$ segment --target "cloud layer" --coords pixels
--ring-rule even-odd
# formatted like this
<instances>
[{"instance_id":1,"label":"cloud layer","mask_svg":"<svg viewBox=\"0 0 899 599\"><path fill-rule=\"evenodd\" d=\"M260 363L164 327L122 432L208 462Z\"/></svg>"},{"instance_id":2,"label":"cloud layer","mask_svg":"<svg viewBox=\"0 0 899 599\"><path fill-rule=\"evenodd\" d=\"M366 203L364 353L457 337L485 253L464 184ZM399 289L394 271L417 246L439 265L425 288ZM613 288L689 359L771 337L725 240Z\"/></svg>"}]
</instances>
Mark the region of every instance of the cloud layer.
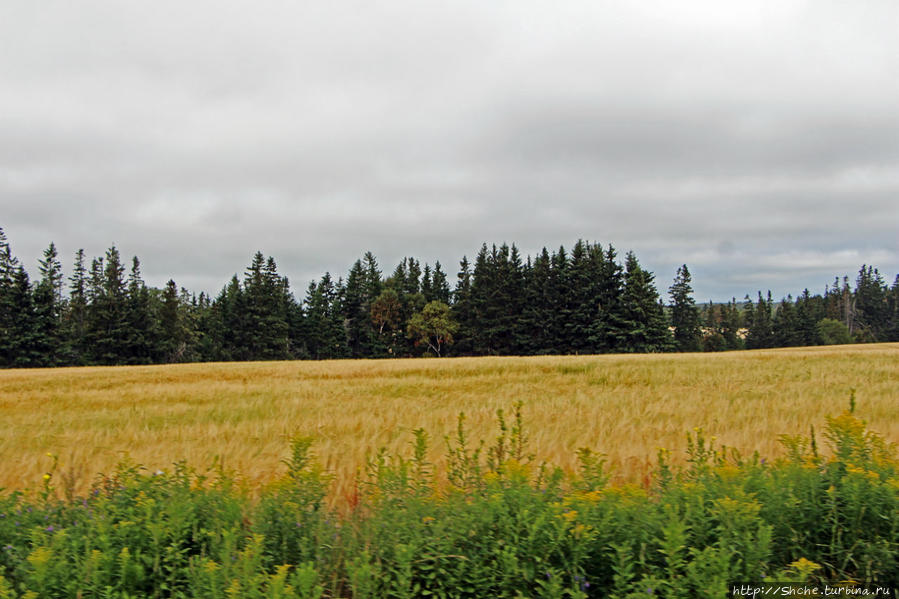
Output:
<instances>
[{"instance_id":1,"label":"cloud layer","mask_svg":"<svg viewBox=\"0 0 899 599\"><path fill-rule=\"evenodd\" d=\"M666 288L680 262L691 265L698 299L723 299L769 287L777 296L809 287L816 292L836 274L853 274L862 263L872 263L891 276L899 270L899 40L899 4L888 0L859 3L778 1L725 4L717 2L573 2L560 7L538 2L379 3L195 2L40 4L17 0L6 4L0 26L0 223L29 270L48 241L55 240L67 262L79 246L96 255L115 242L126 255L140 255L148 282L160 285L170 276L191 289L216 292L259 249L274 256L299 290L327 269L342 274L363 251L373 250L387 271L405 254L442 261L448 271L483 242L516 241L526 254L583 238L633 250Z\"/></svg>"}]
</instances>

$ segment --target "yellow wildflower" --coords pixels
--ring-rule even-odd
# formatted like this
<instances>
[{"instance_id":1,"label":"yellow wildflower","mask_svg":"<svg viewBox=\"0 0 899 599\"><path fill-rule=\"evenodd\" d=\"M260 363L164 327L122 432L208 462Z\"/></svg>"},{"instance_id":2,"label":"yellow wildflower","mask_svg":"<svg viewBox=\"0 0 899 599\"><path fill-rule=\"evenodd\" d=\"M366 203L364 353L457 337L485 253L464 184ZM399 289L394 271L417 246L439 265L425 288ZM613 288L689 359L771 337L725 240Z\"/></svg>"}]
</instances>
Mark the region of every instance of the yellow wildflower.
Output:
<instances>
[{"instance_id":1,"label":"yellow wildflower","mask_svg":"<svg viewBox=\"0 0 899 599\"><path fill-rule=\"evenodd\" d=\"M568 522L573 522L577 517L579 513L575 510L570 510L560 514L560 517Z\"/></svg>"}]
</instances>

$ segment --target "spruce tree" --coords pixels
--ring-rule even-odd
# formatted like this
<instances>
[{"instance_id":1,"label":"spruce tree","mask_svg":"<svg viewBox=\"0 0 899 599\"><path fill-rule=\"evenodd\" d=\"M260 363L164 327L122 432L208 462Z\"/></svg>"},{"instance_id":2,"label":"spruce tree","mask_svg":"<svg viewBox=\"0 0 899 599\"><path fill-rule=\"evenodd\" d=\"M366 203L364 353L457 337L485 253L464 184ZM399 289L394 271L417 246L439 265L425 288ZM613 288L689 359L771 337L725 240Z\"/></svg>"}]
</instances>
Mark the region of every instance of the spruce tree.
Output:
<instances>
[{"instance_id":1,"label":"spruce tree","mask_svg":"<svg viewBox=\"0 0 899 599\"><path fill-rule=\"evenodd\" d=\"M89 308L89 325L88 340L94 362L101 364L121 364L126 352L126 286L123 267L118 249L113 245L106 253L104 259L94 259L91 271L91 300Z\"/></svg>"},{"instance_id":2,"label":"spruce tree","mask_svg":"<svg viewBox=\"0 0 899 599\"><path fill-rule=\"evenodd\" d=\"M158 347L160 361L164 363L171 363L180 362L186 351L186 343L181 314L179 294L174 280L169 279L163 291L158 316L160 332L160 341Z\"/></svg>"},{"instance_id":3,"label":"spruce tree","mask_svg":"<svg viewBox=\"0 0 899 599\"><path fill-rule=\"evenodd\" d=\"M62 292L62 271L55 245L52 242L44 252L39 269L41 278L33 291L35 319L35 351L40 356L37 360L37 364L43 366L55 366L61 364L64 359L64 354L62 346L61 323L62 312L64 307Z\"/></svg>"},{"instance_id":4,"label":"spruce tree","mask_svg":"<svg viewBox=\"0 0 899 599\"><path fill-rule=\"evenodd\" d=\"M774 315L772 323L773 335L774 340L773 345L777 347L796 347L804 345L800 321L791 295L789 295L785 298L783 298Z\"/></svg>"},{"instance_id":5,"label":"spruce tree","mask_svg":"<svg viewBox=\"0 0 899 599\"><path fill-rule=\"evenodd\" d=\"M285 277L280 276L277 271L277 266L273 257L268 256L264 270L264 284L265 298L264 325L268 330L263 351L264 359L272 359L281 360L291 358L289 333L291 308L296 302L290 289L289 280Z\"/></svg>"},{"instance_id":6,"label":"spruce tree","mask_svg":"<svg viewBox=\"0 0 899 599\"><path fill-rule=\"evenodd\" d=\"M798 333L798 340L801 345L808 346L817 344L817 322L824 318L823 299L819 296L812 297L807 287L803 292L796 300L796 317Z\"/></svg>"},{"instance_id":7,"label":"spruce tree","mask_svg":"<svg viewBox=\"0 0 899 599\"><path fill-rule=\"evenodd\" d=\"M495 276L493 272L493 262L489 256L488 249L485 242L479 251L475 259L471 280L470 300L470 308L471 312L469 326L466 332L470 335L471 345L471 354L476 355L484 355L491 352L492 339L488 335L488 331L492 332L494 328L493 323L489 321L488 309L492 314L493 309L490 304L495 287Z\"/></svg>"},{"instance_id":8,"label":"spruce tree","mask_svg":"<svg viewBox=\"0 0 899 599\"><path fill-rule=\"evenodd\" d=\"M33 298L33 292L28 275L23 266L19 265L14 270L6 304L14 317L7 332L8 338L4 348L8 353L6 357L6 363L11 366L18 367L29 367L43 365L43 357L38 340L39 334L37 317L35 313Z\"/></svg>"},{"instance_id":9,"label":"spruce tree","mask_svg":"<svg viewBox=\"0 0 899 599\"><path fill-rule=\"evenodd\" d=\"M150 293L141 276L139 260L135 255L132 260L132 266L128 278L125 302L123 352L120 363L137 364L144 364L151 363L157 351L158 337L155 318L152 313Z\"/></svg>"},{"instance_id":10,"label":"spruce tree","mask_svg":"<svg viewBox=\"0 0 899 599\"><path fill-rule=\"evenodd\" d=\"M687 352L700 351L702 337L699 316L692 294L693 290L690 284L692 279L687 267L684 263L678 270L673 284L669 289L671 300L671 323L676 351Z\"/></svg>"},{"instance_id":11,"label":"spruce tree","mask_svg":"<svg viewBox=\"0 0 899 599\"><path fill-rule=\"evenodd\" d=\"M593 353L597 341L604 341L604 331L594 331L594 323L598 316L600 300L598 296L598 285L599 269L592 259L590 245L579 239L571 250L568 273L569 277L565 295L565 305L568 316L562 324L562 337L568 352L577 353Z\"/></svg>"},{"instance_id":12,"label":"spruce tree","mask_svg":"<svg viewBox=\"0 0 899 599\"><path fill-rule=\"evenodd\" d=\"M472 276L471 267L468 258L464 255L460 263L460 269L457 275L457 281L452 296L452 309L454 320L459 323L459 331L455 337L456 341L453 349L454 355L470 355L473 351L473 344L476 327L476 321L473 309L471 285L472 285Z\"/></svg>"},{"instance_id":13,"label":"spruce tree","mask_svg":"<svg viewBox=\"0 0 899 599\"><path fill-rule=\"evenodd\" d=\"M347 340L347 347L350 357L357 358L368 357L372 349L370 312L371 308L371 300L368 296L369 291L366 279L366 272L361 260L356 260L349 272L346 284L345 300L343 304L344 318Z\"/></svg>"},{"instance_id":14,"label":"spruce tree","mask_svg":"<svg viewBox=\"0 0 899 599\"><path fill-rule=\"evenodd\" d=\"M257 251L245 272L243 284L243 311L239 319L241 347L237 349L250 360L266 360L285 359L289 357L288 318L288 305L292 301L286 281L278 275L276 263L272 257L266 258L261 252Z\"/></svg>"},{"instance_id":15,"label":"spruce tree","mask_svg":"<svg viewBox=\"0 0 899 599\"><path fill-rule=\"evenodd\" d=\"M744 349L743 333L740 312L734 297L732 300L723 306L721 310L721 326L720 330L725 342L725 349L730 350L735 350Z\"/></svg>"},{"instance_id":16,"label":"spruce tree","mask_svg":"<svg viewBox=\"0 0 899 599\"><path fill-rule=\"evenodd\" d=\"M531 355L552 353L554 348L553 344L554 338L552 327L554 309L551 298L551 258L545 246L531 264L530 259L525 269L524 292L524 299L520 321L522 352Z\"/></svg>"},{"instance_id":17,"label":"spruce tree","mask_svg":"<svg viewBox=\"0 0 899 599\"><path fill-rule=\"evenodd\" d=\"M869 265L863 265L858 274L854 295L855 319L855 336L858 341L870 342L885 341L887 336L886 332L889 327L889 312L890 308L888 300L889 290L883 278L877 269Z\"/></svg>"},{"instance_id":18,"label":"spruce tree","mask_svg":"<svg viewBox=\"0 0 899 599\"><path fill-rule=\"evenodd\" d=\"M11 366L14 360L15 348L18 340L14 339L18 308L15 296L14 282L18 265L18 260L12 253L5 232L0 227L0 366Z\"/></svg>"},{"instance_id":19,"label":"spruce tree","mask_svg":"<svg viewBox=\"0 0 899 599\"><path fill-rule=\"evenodd\" d=\"M433 297L435 301L439 301L448 305L451 303L451 293L449 285L447 281L446 274L443 270L440 262L436 260L432 275L432 280L431 285Z\"/></svg>"},{"instance_id":20,"label":"spruce tree","mask_svg":"<svg viewBox=\"0 0 899 599\"><path fill-rule=\"evenodd\" d=\"M228 284L224 286L211 305L209 317L204 320L201 332L205 339L205 351L207 359L219 361L244 360L248 359L245 349L246 345L243 317L244 318L246 300L239 279L234 274Z\"/></svg>"},{"instance_id":21,"label":"spruce tree","mask_svg":"<svg viewBox=\"0 0 899 599\"><path fill-rule=\"evenodd\" d=\"M558 250L552 255L548 296L548 304L552 309L550 324L550 329L552 333L552 354L566 354L572 352L571 346L566 335L565 323L569 320L571 313L568 300L568 289L570 284L569 269L570 264L564 246L560 246Z\"/></svg>"},{"instance_id":22,"label":"spruce tree","mask_svg":"<svg viewBox=\"0 0 899 599\"><path fill-rule=\"evenodd\" d=\"M69 278L69 300L64 314L63 323L65 342L65 363L73 365L86 365L89 360L89 353L86 348L88 324L88 277L85 265L85 255L83 249L79 249L76 253L72 274Z\"/></svg>"},{"instance_id":23,"label":"spruce tree","mask_svg":"<svg viewBox=\"0 0 899 599\"><path fill-rule=\"evenodd\" d=\"M892 342L899 341L899 275L898 273L890 289L888 301L888 309L889 319L886 334L886 340Z\"/></svg>"},{"instance_id":24,"label":"spruce tree","mask_svg":"<svg viewBox=\"0 0 899 599\"><path fill-rule=\"evenodd\" d=\"M595 245L590 248L590 259L594 276L596 316L591 329L591 341L593 351L604 352L628 351L630 316L623 297L625 290L625 272L617 260L617 253L611 243L604 252L600 245Z\"/></svg>"},{"instance_id":25,"label":"spruce tree","mask_svg":"<svg viewBox=\"0 0 899 599\"><path fill-rule=\"evenodd\" d=\"M770 291L768 293L766 301L759 290L757 303L754 307L747 311L747 326L746 347L749 349L757 349L774 347L775 343L773 324L773 309ZM749 301L748 295L746 300Z\"/></svg>"},{"instance_id":26,"label":"spruce tree","mask_svg":"<svg viewBox=\"0 0 899 599\"><path fill-rule=\"evenodd\" d=\"M429 302L434 301L434 291L432 285L432 278L430 265L426 263L422 273L421 284L421 292L424 298L425 302Z\"/></svg>"},{"instance_id":27,"label":"spruce tree","mask_svg":"<svg viewBox=\"0 0 899 599\"><path fill-rule=\"evenodd\" d=\"M623 309L622 338L617 351L645 353L669 351L673 343L663 308L659 303L660 299L654 283L654 275L641 267L634 253L629 251L625 260L624 287L621 303Z\"/></svg>"},{"instance_id":28,"label":"spruce tree","mask_svg":"<svg viewBox=\"0 0 899 599\"><path fill-rule=\"evenodd\" d=\"M305 301L307 340L310 356L316 359L329 359L345 357L346 353L346 340L343 326L342 307L343 283L339 280L336 286L331 278L330 273L326 272L318 284L311 283L309 287Z\"/></svg>"},{"instance_id":29,"label":"spruce tree","mask_svg":"<svg viewBox=\"0 0 899 599\"><path fill-rule=\"evenodd\" d=\"M363 257L364 278L362 312L360 317L365 323L364 329L365 333L365 354L369 357L381 357L387 354L387 347L382 342L382 338L377 332L371 317L372 305L381 294L383 287L382 274L375 256L370 252L366 252Z\"/></svg>"}]
</instances>

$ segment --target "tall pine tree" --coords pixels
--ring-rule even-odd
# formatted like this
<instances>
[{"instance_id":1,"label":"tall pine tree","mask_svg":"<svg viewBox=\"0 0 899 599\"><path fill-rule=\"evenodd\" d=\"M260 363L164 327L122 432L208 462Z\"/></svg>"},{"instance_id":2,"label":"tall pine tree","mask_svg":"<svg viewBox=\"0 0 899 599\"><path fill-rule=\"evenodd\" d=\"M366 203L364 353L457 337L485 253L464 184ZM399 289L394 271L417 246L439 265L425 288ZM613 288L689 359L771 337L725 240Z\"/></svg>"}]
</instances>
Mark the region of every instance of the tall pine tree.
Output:
<instances>
[{"instance_id":1,"label":"tall pine tree","mask_svg":"<svg viewBox=\"0 0 899 599\"><path fill-rule=\"evenodd\" d=\"M700 351L702 337L698 310L692 295L693 290L690 284L692 279L688 267L684 264L678 270L673 283L669 290L671 301L671 323L676 351L687 352Z\"/></svg>"},{"instance_id":2,"label":"tall pine tree","mask_svg":"<svg viewBox=\"0 0 899 599\"><path fill-rule=\"evenodd\" d=\"M624 321L621 328L623 334L618 347L620 351L646 353L669 351L673 342L654 282L654 275L641 267L637 258L633 252L629 252L625 258L624 290L621 302L623 310Z\"/></svg>"}]
</instances>

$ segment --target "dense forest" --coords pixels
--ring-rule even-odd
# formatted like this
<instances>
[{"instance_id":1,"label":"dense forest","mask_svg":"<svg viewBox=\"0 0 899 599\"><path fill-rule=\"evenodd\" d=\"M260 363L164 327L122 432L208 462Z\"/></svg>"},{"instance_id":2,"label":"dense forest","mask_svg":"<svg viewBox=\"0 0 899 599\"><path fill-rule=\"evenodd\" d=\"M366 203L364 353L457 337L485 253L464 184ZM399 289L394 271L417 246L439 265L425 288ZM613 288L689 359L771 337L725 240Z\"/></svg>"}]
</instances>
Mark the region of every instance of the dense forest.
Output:
<instances>
[{"instance_id":1,"label":"dense forest","mask_svg":"<svg viewBox=\"0 0 899 599\"><path fill-rule=\"evenodd\" d=\"M387 277L371 252L355 262L344 279L325 274L310 285L301 301L294 296L287 278L279 274L275 260L257 252L241 278L235 275L215 297L189 292L170 280L162 290L145 285L137 256L127 265L115 247L88 261L82 249L75 254L72 274L66 278L54 243L45 250L35 282L13 253L5 234L0 228L0 367L27 367L104 364L139 364L208 361L401 357L428 355L520 355L631 352L709 351L899 340L899 275L890 287L876 268L862 265L853 288L848 278L835 279L822 295L808 292L774 301L769 293L721 304L695 305L688 266L681 266L668 291L668 305L661 298L652 273L644 269L632 252L621 258L613 247L578 241L574 246L523 258L515 245L482 246L472 263L464 256L452 285L439 261L432 266L410 257L403 259Z\"/></svg>"}]
</instances>

